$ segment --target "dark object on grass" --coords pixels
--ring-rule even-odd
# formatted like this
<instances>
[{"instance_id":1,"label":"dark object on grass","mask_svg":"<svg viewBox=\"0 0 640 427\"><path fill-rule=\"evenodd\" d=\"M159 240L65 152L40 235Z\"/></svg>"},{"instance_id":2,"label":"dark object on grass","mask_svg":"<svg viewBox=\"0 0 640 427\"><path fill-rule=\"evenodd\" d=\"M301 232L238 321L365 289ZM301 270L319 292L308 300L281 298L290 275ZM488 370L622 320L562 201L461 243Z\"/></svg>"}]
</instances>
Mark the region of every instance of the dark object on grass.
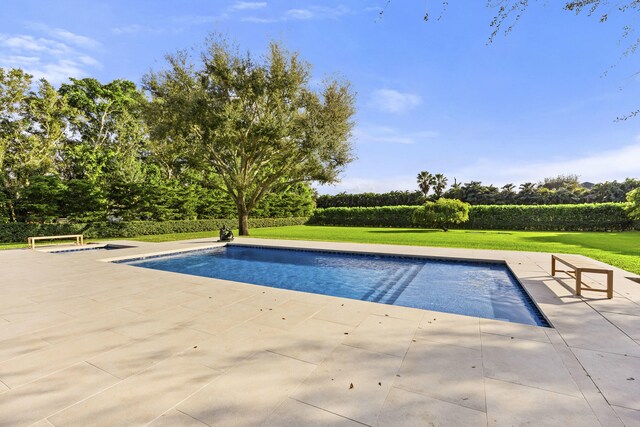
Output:
<instances>
[{"instance_id":1,"label":"dark object on grass","mask_svg":"<svg viewBox=\"0 0 640 427\"><path fill-rule=\"evenodd\" d=\"M229 229L225 224L220 230L220 241L233 241L234 237L234 235L231 229Z\"/></svg>"}]
</instances>

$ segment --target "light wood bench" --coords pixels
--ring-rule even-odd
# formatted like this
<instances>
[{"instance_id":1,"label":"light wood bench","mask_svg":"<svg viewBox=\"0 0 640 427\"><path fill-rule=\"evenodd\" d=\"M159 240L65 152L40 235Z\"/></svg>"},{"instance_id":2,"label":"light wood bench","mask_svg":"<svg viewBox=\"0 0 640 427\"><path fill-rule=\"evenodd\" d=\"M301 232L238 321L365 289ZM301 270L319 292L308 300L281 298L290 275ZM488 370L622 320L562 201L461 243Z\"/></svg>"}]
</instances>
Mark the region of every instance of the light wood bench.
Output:
<instances>
[{"instance_id":1,"label":"light wood bench","mask_svg":"<svg viewBox=\"0 0 640 427\"><path fill-rule=\"evenodd\" d=\"M36 240L42 240L65 239L76 239L76 245L83 245L84 243L82 234L76 234L74 235L68 235L48 236L44 236L28 237L27 241L30 249L35 249L35 244Z\"/></svg>"},{"instance_id":2,"label":"light wood bench","mask_svg":"<svg viewBox=\"0 0 640 427\"><path fill-rule=\"evenodd\" d=\"M553 276L558 272L563 272L576 279L576 295L580 296L582 290L586 290L598 292L606 292L609 299L613 298L613 270L601 267L591 263L581 258L569 255L552 255L551 263L552 275ZM582 277L582 273L596 273L605 274L607 277L607 289L599 289L583 286ZM560 270L556 268L556 262L561 263L573 269L574 270Z\"/></svg>"}]
</instances>

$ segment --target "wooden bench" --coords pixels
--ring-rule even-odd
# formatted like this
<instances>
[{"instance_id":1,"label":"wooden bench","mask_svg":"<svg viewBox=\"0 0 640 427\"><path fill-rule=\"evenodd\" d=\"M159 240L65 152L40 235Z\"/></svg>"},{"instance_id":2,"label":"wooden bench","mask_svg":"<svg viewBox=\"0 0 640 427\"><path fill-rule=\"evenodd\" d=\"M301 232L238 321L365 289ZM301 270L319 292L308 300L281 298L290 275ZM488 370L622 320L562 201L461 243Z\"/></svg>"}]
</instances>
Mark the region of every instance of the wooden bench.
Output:
<instances>
[{"instance_id":1,"label":"wooden bench","mask_svg":"<svg viewBox=\"0 0 640 427\"><path fill-rule=\"evenodd\" d=\"M563 272L576 279L576 295L580 296L582 290L586 290L598 292L606 292L609 299L613 298L613 270L601 267L591 263L581 258L569 255L552 255L551 263L552 275L553 276L558 272ZM583 286L582 277L582 273L596 273L605 274L607 277L607 289L599 289ZM574 270L560 270L556 268L556 262L561 263L573 269Z\"/></svg>"},{"instance_id":2,"label":"wooden bench","mask_svg":"<svg viewBox=\"0 0 640 427\"><path fill-rule=\"evenodd\" d=\"M76 245L83 245L84 243L82 234L77 234L75 235L68 235L48 236L44 236L28 237L27 241L30 249L35 249L35 244L36 240L42 240L65 239L76 239Z\"/></svg>"}]
</instances>

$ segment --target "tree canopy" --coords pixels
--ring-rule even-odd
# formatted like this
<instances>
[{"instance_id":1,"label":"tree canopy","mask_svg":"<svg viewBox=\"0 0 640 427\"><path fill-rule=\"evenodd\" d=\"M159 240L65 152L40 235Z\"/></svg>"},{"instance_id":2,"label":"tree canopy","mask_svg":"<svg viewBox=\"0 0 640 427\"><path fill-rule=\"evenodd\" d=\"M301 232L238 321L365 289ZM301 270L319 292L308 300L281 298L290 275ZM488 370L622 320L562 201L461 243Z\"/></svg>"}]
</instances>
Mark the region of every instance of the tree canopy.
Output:
<instances>
[{"instance_id":1,"label":"tree canopy","mask_svg":"<svg viewBox=\"0 0 640 427\"><path fill-rule=\"evenodd\" d=\"M353 158L350 140L355 99L348 82L327 79L317 92L312 89L310 83L310 65L301 59L297 52L290 52L279 43L271 42L267 55L258 60L248 53L244 54L221 38L212 36L197 65L183 52L167 56L168 69L150 72L144 79L144 87L150 95L148 114L153 142L168 164L199 164L201 169L215 172L215 178L208 181L210 185L227 193L237 206L240 235L248 235L248 215L267 194L285 189L302 182L333 183L343 169Z\"/></svg>"}]
</instances>

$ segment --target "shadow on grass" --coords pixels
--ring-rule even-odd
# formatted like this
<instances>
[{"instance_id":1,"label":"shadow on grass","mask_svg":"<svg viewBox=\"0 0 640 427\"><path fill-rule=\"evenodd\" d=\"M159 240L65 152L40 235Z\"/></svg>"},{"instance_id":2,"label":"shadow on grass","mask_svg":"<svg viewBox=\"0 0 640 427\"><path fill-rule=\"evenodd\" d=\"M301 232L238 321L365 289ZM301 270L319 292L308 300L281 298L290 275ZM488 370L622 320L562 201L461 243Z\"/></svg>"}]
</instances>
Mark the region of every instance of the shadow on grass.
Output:
<instances>
[{"instance_id":1,"label":"shadow on grass","mask_svg":"<svg viewBox=\"0 0 640 427\"><path fill-rule=\"evenodd\" d=\"M366 231L367 233L380 234L414 234L435 233L440 233L444 231L436 229L379 229L377 230L370 230Z\"/></svg>"}]
</instances>

